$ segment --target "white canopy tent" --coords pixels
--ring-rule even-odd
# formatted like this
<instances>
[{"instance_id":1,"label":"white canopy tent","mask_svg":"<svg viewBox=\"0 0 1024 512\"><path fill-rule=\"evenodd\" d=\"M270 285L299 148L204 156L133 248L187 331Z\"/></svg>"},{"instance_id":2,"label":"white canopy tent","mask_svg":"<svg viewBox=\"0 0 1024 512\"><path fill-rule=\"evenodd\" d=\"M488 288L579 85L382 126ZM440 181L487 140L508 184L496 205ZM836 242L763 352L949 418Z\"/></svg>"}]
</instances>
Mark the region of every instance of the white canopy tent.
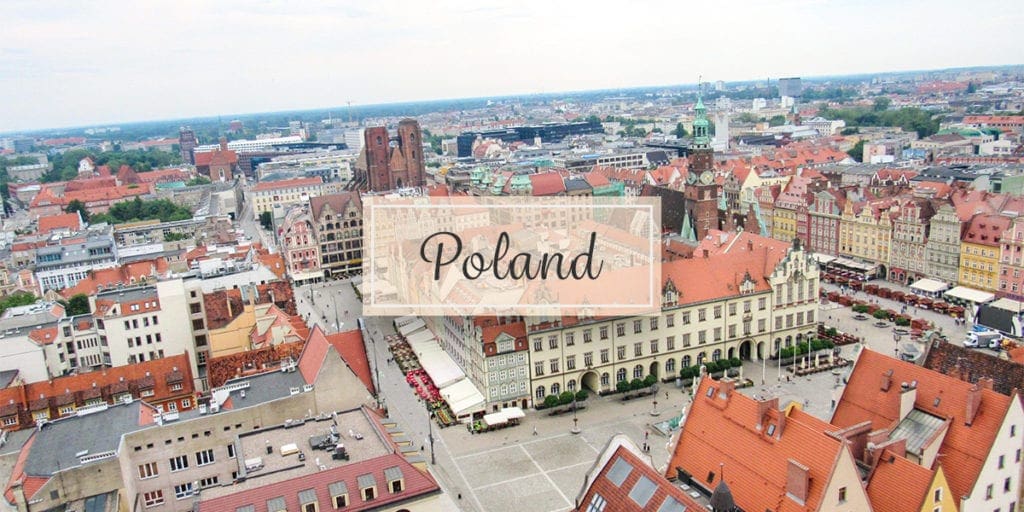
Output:
<instances>
[{"instance_id":1,"label":"white canopy tent","mask_svg":"<svg viewBox=\"0 0 1024 512\"><path fill-rule=\"evenodd\" d=\"M417 318L417 319L404 325L398 326L399 333L403 336L407 336L412 333L424 328L425 328L425 324L422 319Z\"/></svg>"},{"instance_id":2,"label":"white canopy tent","mask_svg":"<svg viewBox=\"0 0 1024 512\"><path fill-rule=\"evenodd\" d=\"M995 295L991 293L962 286L958 286L945 292L944 296L947 297L974 304L982 304L990 302L995 299Z\"/></svg>"},{"instance_id":3,"label":"white canopy tent","mask_svg":"<svg viewBox=\"0 0 1024 512\"><path fill-rule=\"evenodd\" d=\"M420 319L419 317L412 315L408 315L406 316L399 317L394 320L394 326L399 327L406 325Z\"/></svg>"},{"instance_id":4,"label":"white canopy tent","mask_svg":"<svg viewBox=\"0 0 1024 512\"><path fill-rule=\"evenodd\" d=\"M436 339L434 335L428 329L423 329L410 334L406 338L411 347L421 343L428 342L432 341Z\"/></svg>"},{"instance_id":5,"label":"white canopy tent","mask_svg":"<svg viewBox=\"0 0 1024 512\"><path fill-rule=\"evenodd\" d=\"M917 281L909 287L917 294L934 298L939 296L941 292L946 290L950 287L945 283L937 280L926 278L924 278Z\"/></svg>"},{"instance_id":6,"label":"white canopy tent","mask_svg":"<svg viewBox=\"0 0 1024 512\"><path fill-rule=\"evenodd\" d=\"M473 413L483 411L485 407L485 401L484 397L468 379L464 378L440 389L441 396L445 399L455 416L460 418L466 416L472 415Z\"/></svg>"}]
</instances>

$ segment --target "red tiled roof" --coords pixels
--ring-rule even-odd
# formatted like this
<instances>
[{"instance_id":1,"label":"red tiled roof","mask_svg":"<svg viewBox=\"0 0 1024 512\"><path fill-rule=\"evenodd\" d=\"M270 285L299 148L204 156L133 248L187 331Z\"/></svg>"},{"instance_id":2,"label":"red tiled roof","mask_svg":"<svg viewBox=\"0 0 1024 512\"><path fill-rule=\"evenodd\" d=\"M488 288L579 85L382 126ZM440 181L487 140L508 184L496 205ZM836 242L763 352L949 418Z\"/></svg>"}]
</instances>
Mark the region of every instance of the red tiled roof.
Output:
<instances>
[{"instance_id":1,"label":"red tiled roof","mask_svg":"<svg viewBox=\"0 0 1024 512\"><path fill-rule=\"evenodd\" d=\"M4 493L4 496L10 504L15 504L15 499L12 487L17 482L21 481L26 499L31 500L40 489L47 483L49 479L45 477L31 476L26 476L24 472L24 468L36 435L32 434L23 446L16 461Z\"/></svg>"},{"instance_id":2,"label":"red tiled roof","mask_svg":"<svg viewBox=\"0 0 1024 512\"><path fill-rule=\"evenodd\" d=\"M38 223L39 233L46 234L58 229L65 229L74 232L79 231L82 227L80 218L78 213L67 213L52 216L40 217Z\"/></svg>"},{"instance_id":3,"label":"red tiled roof","mask_svg":"<svg viewBox=\"0 0 1024 512\"><path fill-rule=\"evenodd\" d=\"M283 496L288 510L301 510L297 493L309 489L315 489L320 511L334 510L332 499L328 490L330 484L344 481L348 491L349 501L346 511L361 511L397 508L398 503L440 491L438 485L428 473L418 470L400 454L392 453L387 455L348 464L282 481L268 480L267 484L253 489L200 502L198 511L203 512L212 511L217 512L234 511L247 505L254 505L254 512L276 512L268 510L267 501ZM401 470L406 489L398 493L390 493L383 470L396 466ZM357 477L370 474L376 482L377 492L376 498L369 502L362 500Z\"/></svg>"},{"instance_id":4,"label":"red tiled roof","mask_svg":"<svg viewBox=\"0 0 1024 512\"><path fill-rule=\"evenodd\" d=\"M884 450L868 478L866 490L874 512L902 512L922 510L926 498L932 498L928 495L932 483L936 477L936 471L926 468L888 450Z\"/></svg>"},{"instance_id":5,"label":"red tiled roof","mask_svg":"<svg viewBox=\"0 0 1024 512\"><path fill-rule=\"evenodd\" d=\"M1010 226L1012 219L1001 215L992 214L988 215L976 215L970 222L963 236L962 241L966 243L971 243L995 247L999 247L999 242L1002 235Z\"/></svg>"},{"instance_id":6,"label":"red tiled roof","mask_svg":"<svg viewBox=\"0 0 1024 512\"><path fill-rule=\"evenodd\" d=\"M159 277L167 274L169 267L165 258L160 257L152 260L143 260L112 268L90 270L86 278L79 281L75 286L61 290L61 295L68 298L78 294L94 295L102 287L108 287L120 284L126 285L146 280L150 277Z\"/></svg>"},{"instance_id":7,"label":"red tiled roof","mask_svg":"<svg viewBox=\"0 0 1024 512\"><path fill-rule=\"evenodd\" d=\"M748 233L743 234L756 240L754 250L750 251L746 241L735 243L729 250L722 250L714 257L705 258L700 250L694 253L694 258L676 260L662 264L662 280L667 282L670 278L680 293L679 301L682 305L719 298L739 295L739 286L748 272L755 285L755 292L768 291L770 287L766 279L785 255L787 244Z\"/></svg>"},{"instance_id":8,"label":"red tiled roof","mask_svg":"<svg viewBox=\"0 0 1024 512\"><path fill-rule=\"evenodd\" d=\"M317 323L311 331L304 348L299 358L298 367L306 383L314 383L323 365L330 346L325 334Z\"/></svg>"},{"instance_id":9,"label":"red tiled roof","mask_svg":"<svg viewBox=\"0 0 1024 512\"><path fill-rule=\"evenodd\" d=\"M604 509L610 512L635 512L659 510L666 501L673 499L688 510L702 510L703 506L683 491L664 479L651 465L650 461L638 455L640 450L626 438L619 445L615 436L609 444L604 453L599 454L598 463L607 456L604 466L594 468L586 476L581 498L577 499L576 511L587 511L596 493L608 502ZM655 484L656 489L643 508L628 496L634 486L643 477ZM620 459L633 468L619 486L606 477L610 470ZM606 455L609 450L613 450L611 454ZM591 482L588 488L586 482Z\"/></svg>"},{"instance_id":10,"label":"red tiled roof","mask_svg":"<svg viewBox=\"0 0 1024 512\"><path fill-rule=\"evenodd\" d=\"M892 428L900 419L900 389L903 382L918 382L914 408L935 416L949 419L947 432L939 448L942 466L954 496L966 496L971 492L1009 407L1015 401L1021 406L1016 396L1012 398L984 388L980 389L980 404L971 425L966 425L964 421L969 395L974 385L910 363L895 359L865 348L861 350L843 393L834 411L831 423L843 429L869 420L873 430ZM880 380L889 370L893 372L890 379L892 383L887 391L881 389Z\"/></svg>"},{"instance_id":11,"label":"red tiled roof","mask_svg":"<svg viewBox=\"0 0 1024 512\"><path fill-rule=\"evenodd\" d=\"M300 178L263 182L258 183L252 190L256 191L273 190L285 188L305 186L315 185L324 183L321 177L316 177Z\"/></svg>"},{"instance_id":12,"label":"red tiled roof","mask_svg":"<svg viewBox=\"0 0 1024 512\"><path fill-rule=\"evenodd\" d=\"M370 366L360 330L355 329L348 331L336 333L327 336L328 342L366 386L371 393L376 393L372 380Z\"/></svg>"},{"instance_id":13,"label":"red tiled roof","mask_svg":"<svg viewBox=\"0 0 1024 512\"><path fill-rule=\"evenodd\" d=\"M825 489L833 475L842 450L849 450L842 440L830 434L836 428L800 410L795 403L783 410L777 409L777 399L759 402L736 391L725 389L726 384L706 377L700 382L666 471L666 477L675 478L679 467L694 477L694 482L710 490L716 487L724 475L737 505L745 510L770 510L779 512L817 510L823 505ZM790 459L807 468L809 482L804 506L787 497L787 474Z\"/></svg>"},{"instance_id":14,"label":"red tiled roof","mask_svg":"<svg viewBox=\"0 0 1024 512\"><path fill-rule=\"evenodd\" d=\"M41 345L48 345L54 342L57 336L57 327L44 327L46 328L41 328L30 331L28 337L32 340Z\"/></svg>"},{"instance_id":15,"label":"red tiled roof","mask_svg":"<svg viewBox=\"0 0 1024 512\"><path fill-rule=\"evenodd\" d=\"M532 195L537 196L545 196L561 194L565 192L565 187L564 182L560 175L556 172L545 172L543 173L531 174L529 177L531 183Z\"/></svg>"}]
</instances>

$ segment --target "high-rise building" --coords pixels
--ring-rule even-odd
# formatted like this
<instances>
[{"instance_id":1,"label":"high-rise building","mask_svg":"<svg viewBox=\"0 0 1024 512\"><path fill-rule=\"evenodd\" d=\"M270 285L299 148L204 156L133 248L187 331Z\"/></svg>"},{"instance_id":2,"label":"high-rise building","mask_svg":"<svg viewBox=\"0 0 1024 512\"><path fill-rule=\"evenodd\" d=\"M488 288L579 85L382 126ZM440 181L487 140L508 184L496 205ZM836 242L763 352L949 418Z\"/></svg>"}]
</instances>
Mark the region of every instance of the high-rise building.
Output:
<instances>
[{"instance_id":1,"label":"high-rise building","mask_svg":"<svg viewBox=\"0 0 1024 512\"><path fill-rule=\"evenodd\" d=\"M357 162L356 168L366 178L370 191L384 191L407 187L416 187L425 185L424 160L422 151L421 132L418 122L412 119L404 119L399 124L396 137L392 140L386 127L375 127L367 128L364 133L364 146Z\"/></svg>"},{"instance_id":2,"label":"high-rise building","mask_svg":"<svg viewBox=\"0 0 1024 512\"><path fill-rule=\"evenodd\" d=\"M791 77L789 78L783 78L779 80L778 85L779 93L781 97L801 97L802 89L801 77Z\"/></svg>"},{"instance_id":3,"label":"high-rise building","mask_svg":"<svg viewBox=\"0 0 1024 512\"><path fill-rule=\"evenodd\" d=\"M194 165L194 149L198 144L194 131L189 127L181 127L179 133L179 144L181 155L183 162Z\"/></svg>"}]
</instances>

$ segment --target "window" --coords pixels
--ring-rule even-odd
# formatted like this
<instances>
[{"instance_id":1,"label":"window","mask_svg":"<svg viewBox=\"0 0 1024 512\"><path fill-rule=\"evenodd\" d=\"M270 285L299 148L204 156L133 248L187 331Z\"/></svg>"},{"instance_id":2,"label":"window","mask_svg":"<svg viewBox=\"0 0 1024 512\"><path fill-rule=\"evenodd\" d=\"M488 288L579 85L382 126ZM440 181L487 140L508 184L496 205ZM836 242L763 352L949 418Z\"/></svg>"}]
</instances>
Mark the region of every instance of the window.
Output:
<instances>
[{"instance_id":1,"label":"window","mask_svg":"<svg viewBox=\"0 0 1024 512\"><path fill-rule=\"evenodd\" d=\"M607 349L602 349L600 352L601 364L605 364L609 363L609 350Z\"/></svg>"},{"instance_id":2,"label":"window","mask_svg":"<svg viewBox=\"0 0 1024 512\"><path fill-rule=\"evenodd\" d=\"M230 445L226 445L227 450L228 458L234 458L235 456L235 446L232 444L228 444Z\"/></svg>"},{"instance_id":3,"label":"window","mask_svg":"<svg viewBox=\"0 0 1024 512\"><path fill-rule=\"evenodd\" d=\"M601 326L599 330L599 335L601 340L605 340L608 339L608 326Z\"/></svg>"},{"instance_id":4,"label":"window","mask_svg":"<svg viewBox=\"0 0 1024 512\"><path fill-rule=\"evenodd\" d=\"M391 493L400 493L403 489L403 480L397 480L389 482L389 485Z\"/></svg>"},{"instance_id":5,"label":"window","mask_svg":"<svg viewBox=\"0 0 1024 512\"><path fill-rule=\"evenodd\" d=\"M624 346L621 346L617 347L617 356L618 360L622 360L626 358L626 347Z\"/></svg>"},{"instance_id":6,"label":"window","mask_svg":"<svg viewBox=\"0 0 1024 512\"><path fill-rule=\"evenodd\" d=\"M215 460L214 453L213 449L209 449L198 452L195 454L197 466L201 466L213 463Z\"/></svg>"},{"instance_id":7,"label":"window","mask_svg":"<svg viewBox=\"0 0 1024 512\"><path fill-rule=\"evenodd\" d=\"M720 305L716 305L715 307L714 305L714 318L719 320L722 316L722 308Z\"/></svg>"},{"instance_id":8,"label":"window","mask_svg":"<svg viewBox=\"0 0 1024 512\"><path fill-rule=\"evenodd\" d=\"M714 340L719 342L722 338L722 331L721 327L715 327L714 330Z\"/></svg>"},{"instance_id":9,"label":"window","mask_svg":"<svg viewBox=\"0 0 1024 512\"><path fill-rule=\"evenodd\" d=\"M569 370L574 370L575 368L575 355L571 355L566 357L566 369Z\"/></svg>"},{"instance_id":10,"label":"window","mask_svg":"<svg viewBox=\"0 0 1024 512\"><path fill-rule=\"evenodd\" d=\"M650 330L657 330L658 328L658 317L651 317L649 321L650 323Z\"/></svg>"},{"instance_id":11,"label":"window","mask_svg":"<svg viewBox=\"0 0 1024 512\"><path fill-rule=\"evenodd\" d=\"M690 333L686 333L682 335L682 344L683 348L691 346L691 337Z\"/></svg>"},{"instance_id":12,"label":"window","mask_svg":"<svg viewBox=\"0 0 1024 512\"><path fill-rule=\"evenodd\" d=\"M333 497L334 507L337 508L343 508L347 506L347 495L338 495Z\"/></svg>"},{"instance_id":13,"label":"window","mask_svg":"<svg viewBox=\"0 0 1024 512\"><path fill-rule=\"evenodd\" d=\"M673 351L675 348L675 336L668 336L666 339L666 351Z\"/></svg>"},{"instance_id":14,"label":"window","mask_svg":"<svg viewBox=\"0 0 1024 512\"><path fill-rule=\"evenodd\" d=\"M635 379L639 379L643 377L643 366L641 365L637 365L634 367L633 378Z\"/></svg>"},{"instance_id":15,"label":"window","mask_svg":"<svg viewBox=\"0 0 1024 512\"><path fill-rule=\"evenodd\" d=\"M183 470L189 467L188 460L187 456L181 455L176 457L169 459L169 464L172 472Z\"/></svg>"},{"instance_id":16,"label":"window","mask_svg":"<svg viewBox=\"0 0 1024 512\"><path fill-rule=\"evenodd\" d=\"M542 342L541 338L535 338L534 340L533 347L533 351L537 352L542 351Z\"/></svg>"},{"instance_id":17,"label":"window","mask_svg":"<svg viewBox=\"0 0 1024 512\"><path fill-rule=\"evenodd\" d=\"M706 337L707 332L704 330L702 330L698 332L698 344L705 344L707 340L707 335Z\"/></svg>"},{"instance_id":18,"label":"window","mask_svg":"<svg viewBox=\"0 0 1024 512\"><path fill-rule=\"evenodd\" d=\"M728 326L728 337L731 338L735 338L736 336L736 324L732 324Z\"/></svg>"},{"instance_id":19,"label":"window","mask_svg":"<svg viewBox=\"0 0 1024 512\"><path fill-rule=\"evenodd\" d=\"M651 352L652 354L656 354L659 352L658 348L658 341L659 340L655 339L650 341Z\"/></svg>"},{"instance_id":20,"label":"window","mask_svg":"<svg viewBox=\"0 0 1024 512\"><path fill-rule=\"evenodd\" d=\"M182 399L181 402L183 408L187 408L191 407L191 404L190 399Z\"/></svg>"},{"instance_id":21,"label":"window","mask_svg":"<svg viewBox=\"0 0 1024 512\"><path fill-rule=\"evenodd\" d=\"M1011 425L1010 432L1010 437L1015 437L1016 433L1016 425Z\"/></svg>"},{"instance_id":22,"label":"window","mask_svg":"<svg viewBox=\"0 0 1024 512\"><path fill-rule=\"evenodd\" d=\"M573 346L574 344L574 333L572 332L568 332L566 333L565 334L566 346Z\"/></svg>"},{"instance_id":23,"label":"window","mask_svg":"<svg viewBox=\"0 0 1024 512\"><path fill-rule=\"evenodd\" d=\"M845 503L847 498L847 488L845 487L841 487L838 491L838 499L839 503Z\"/></svg>"},{"instance_id":24,"label":"window","mask_svg":"<svg viewBox=\"0 0 1024 512\"><path fill-rule=\"evenodd\" d=\"M666 361L665 366L665 373L668 374L675 372L675 359L670 359Z\"/></svg>"},{"instance_id":25,"label":"window","mask_svg":"<svg viewBox=\"0 0 1024 512\"><path fill-rule=\"evenodd\" d=\"M604 512L607 502L599 493L595 493L592 498L585 512Z\"/></svg>"},{"instance_id":26,"label":"window","mask_svg":"<svg viewBox=\"0 0 1024 512\"><path fill-rule=\"evenodd\" d=\"M1011 479L1012 478L1009 477L1005 478L1004 483L1003 490L1004 488L1004 493L1009 492L1010 492L1011 488Z\"/></svg>"},{"instance_id":27,"label":"window","mask_svg":"<svg viewBox=\"0 0 1024 512\"><path fill-rule=\"evenodd\" d=\"M1001 454L998 458L998 469L1003 469L1005 466L1005 456Z\"/></svg>"},{"instance_id":28,"label":"window","mask_svg":"<svg viewBox=\"0 0 1024 512\"><path fill-rule=\"evenodd\" d=\"M144 479L155 477L159 474L156 462L152 462L144 464L138 466L139 478Z\"/></svg>"},{"instance_id":29,"label":"window","mask_svg":"<svg viewBox=\"0 0 1024 512\"><path fill-rule=\"evenodd\" d=\"M689 312L685 312L681 314L682 322L685 326L686 325L690 324L690 314Z\"/></svg>"},{"instance_id":30,"label":"window","mask_svg":"<svg viewBox=\"0 0 1024 512\"><path fill-rule=\"evenodd\" d=\"M536 390L536 397L538 400L542 400L545 396L545 387L543 386L538 386Z\"/></svg>"},{"instance_id":31,"label":"window","mask_svg":"<svg viewBox=\"0 0 1024 512\"><path fill-rule=\"evenodd\" d=\"M640 333L642 330L642 321L640 320L634 320L633 325L633 331L636 335L636 333Z\"/></svg>"},{"instance_id":32,"label":"window","mask_svg":"<svg viewBox=\"0 0 1024 512\"><path fill-rule=\"evenodd\" d=\"M217 485L218 485L219 481L219 477L216 475L199 480L199 485L200 489L202 489Z\"/></svg>"},{"instance_id":33,"label":"window","mask_svg":"<svg viewBox=\"0 0 1024 512\"><path fill-rule=\"evenodd\" d=\"M986 487L985 498L987 500L991 500L993 496L993 486L994 485L990 484Z\"/></svg>"},{"instance_id":34,"label":"window","mask_svg":"<svg viewBox=\"0 0 1024 512\"><path fill-rule=\"evenodd\" d=\"M155 491L144 493L144 503L146 508L151 507L159 505L164 503L163 495L162 494L162 490L155 490Z\"/></svg>"},{"instance_id":35,"label":"window","mask_svg":"<svg viewBox=\"0 0 1024 512\"><path fill-rule=\"evenodd\" d=\"M736 303L730 303L728 306L729 316L735 316L737 312L737 310Z\"/></svg>"},{"instance_id":36,"label":"window","mask_svg":"<svg viewBox=\"0 0 1024 512\"><path fill-rule=\"evenodd\" d=\"M558 347L558 336L556 335L551 335L548 337L549 347L551 349L557 349Z\"/></svg>"},{"instance_id":37,"label":"window","mask_svg":"<svg viewBox=\"0 0 1024 512\"><path fill-rule=\"evenodd\" d=\"M188 498L194 494L193 483L189 482L187 483L174 486L175 494L176 498L180 500L181 499Z\"/></svg>"},{"instance_id":38,"label":"window","mask_svg":"<svg viewBox=\"0 0 1024 512\"><path fill-rule=\"evenodd\" d=\"M592 331L591 329L587 329L583 331L583 339L584 343L588 343L592 342Z\"/></svg>"},{"instance_id":39,"label":"window","mask_svg":"<svg viewBox=\"0 0 1024 512\"><path fill-rule=\"evenodd\" d=\"M617 382L622 382L626 380L627 374L625 368L620 368L617 372L616 376Z\"/></svg>"},{"instance_id":40,"label":"window","mask_svg":"<svg viewBox=\"0 0 1024 512\"><path fill-rule=\"evenodd\" d=\"M369 487L361 489L361 491L364 501L371 501L375 499L376 495L375 491L375 487Z\"/></svg>"},{"instance_id":41,"label":"window","mask_svg":"<svg viewBox=\"0 0 1024 512\"><path fill-rule=\"evenodd\" d=\"M620 322L620 323L616 324L616 330L617 336L624 336L625 334L625 324Z\"/></svg>"},{"instance_id":42,"label":"window","mask_svg":"<svg viewBox=\"0 0 1024 512\"><path fill-rule=\"evenodd\" d=\"M636 342L638 343L634 343L634 354L637 358L638 357L642 356L642 343L640 342Z\"/></svg>"},{"instance_id":43,"label":"window","mask_svg":"<svg viewBox=\"0 0 1024 512\"><path fill-rule=\"evenodd\" d=\"M544 369L543 362L539 361L535 363L535 375L539 376L543 376L544 374Z\"/></svg>"},{"instance_id":44,"label":"window","mask_svg":"<svg viewBox=\"0 0 1024 512\"><path fill-rule=\"evenodd\" d=\"M560 372L559 371L559 360L557 359L551 359L549 362L550 369L552 374Z\"/></svg>"},{"instance_id":45,"label":"window","mask_svg":"<svg viewBox=\"0 0 1024 512\"><path fill-rule=\"evenodd\" d=\"M674 327L674 314L670 313L666 315L666 327L670 327L668 328Z\"/></svg>"},{"instance_id":46,"label":"window","mask_svg":"<svg viewBox=\"0 0 1024 512\"><path fill-rule=\"evenodd\" d=\"M698 310L698 321L705 321L706 319L706 308L702 308Z\"/></svg>"}]
</instances>

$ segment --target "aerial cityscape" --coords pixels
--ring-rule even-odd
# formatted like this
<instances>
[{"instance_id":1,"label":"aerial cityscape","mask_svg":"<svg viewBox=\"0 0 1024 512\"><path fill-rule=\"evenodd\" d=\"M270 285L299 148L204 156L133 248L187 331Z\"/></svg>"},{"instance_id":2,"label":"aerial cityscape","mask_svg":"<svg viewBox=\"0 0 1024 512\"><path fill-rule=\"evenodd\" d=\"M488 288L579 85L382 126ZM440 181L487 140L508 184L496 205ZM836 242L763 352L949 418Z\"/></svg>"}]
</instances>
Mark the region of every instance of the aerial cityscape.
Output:
<instances>
[{"instance_id":1,"label":"aerial cityscape","mask_svg":"<svg viewBox=\"0 0 1024 512\"><path fill-rule=\"evenodd\" d=\"M402 2L381 11L330 2L290 7L228 3L157 13L155 6L67 6L59 17L20 1L0 7L12 30L0 48L0 222L0 511L220 512L434 511L497 512L740 511L1017 512L1024 499L1024 70L1012 33L1024 16L1020 7L981 2L1006 14L987 20L941 2L919 13L912 3L849 6L788 0L769 7L619 6L620 14L588 4L432 6ZM719 33L730 16L738 29L800 21L802 35ZM856 42L839 33L848 22L866 30ZM931 29L944 20L963 23L948 33Z\"/></svg>"}]
</instances>

